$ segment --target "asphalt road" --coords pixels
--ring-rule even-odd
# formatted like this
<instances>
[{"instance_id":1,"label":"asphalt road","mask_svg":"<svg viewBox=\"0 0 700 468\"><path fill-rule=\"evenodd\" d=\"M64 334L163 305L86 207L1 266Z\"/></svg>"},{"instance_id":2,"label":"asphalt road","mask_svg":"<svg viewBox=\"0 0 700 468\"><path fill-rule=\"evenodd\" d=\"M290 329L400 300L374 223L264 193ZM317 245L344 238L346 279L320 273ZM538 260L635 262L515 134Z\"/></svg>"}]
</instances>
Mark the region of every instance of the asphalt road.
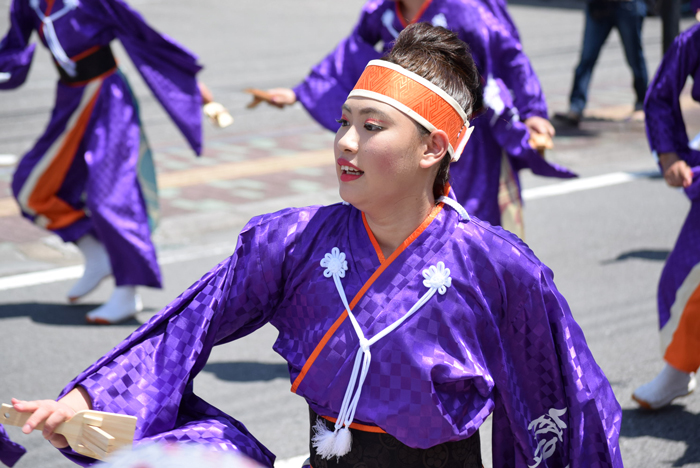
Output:
<instances>
[{"instance_id":1,"label":"asphalt road","mask_svg":"<svg viewBox=\"0 0 700 468\"><path fill-rule=\"evenodd\" d=\"M526 239L533 249L554 271L557 285L567 298L597 360L606 373L623 408L621 450L627 467L700 466L700 397L690 395L657 414L640 411L630 399L631 391L661 370L655 306L656 287L664 260L672 247L689 205L681 193L666 187L660 178L642 177L630 182L529 200L526 207ZM163 222L166 235L188 225L188 235L170 243L163 257L164 289L143 291L146 310L132 322L112 327L91 327L83 324L84 314L110 295L106 284L88 298L88 304L68 307L63 298L72 281L55 281L40 285L0 290L0 401L15 396L27 399L54 397L69 380L126 336L232 250L238 230L249 216L285 206L333 202L338 196L331 187L320 192L272 198L241 204L234 210L197 214L197 225L192 227L192 215L174 215ZM317 131L302 109L245 111L243 87L293 86L331 46L351 29L362 2L263 1L245 2L140 0L132 3L152 23L196 51L207 66L202 76L220 100L231 109L237 123L223 133L206 128L207 142L218 141L229 136L278 135L286 131ZM285 363L270 349L277 333L268 326L249 337L216 350L195 383L197 394L239 419L282 460L308 452L307 410L303 401L291 393ZM611 37L595 73L591 92L590 117L578 131L561 129L551 157L588 177L620 172L649 171L655 169L644 140L642 125L620 119L633 100L631 81L617 37ZM564 110L582 30L582 14L575 4L547 4L513 5L511 9L553 111ZM56 78L45 51L39 50L28 82L22 89L0 94L0 153L21 154L32 142L48 118ZM134 83L150 139L155 147L185 145L131 68L127 58L120 61ZM22 436L16 428L8 428L11 436L30 450L17 467L73 467L37 436ZM658 20L650 18L645 27L645 44L651 74L660 59L660 28ZM686 120L692 132L700 131L700 113L691 109ZM524 187L529 189L558 182L524 176ZM18 240L3 240L0 251L22 244ZM24 221L17 217L7 220L21 227ZM8 0L0 0L0 10L7 10ZM481 436L487 454L489 438ZM8 26L5 18L1 19L0 31Z\"/></svg>"}]
</instances>

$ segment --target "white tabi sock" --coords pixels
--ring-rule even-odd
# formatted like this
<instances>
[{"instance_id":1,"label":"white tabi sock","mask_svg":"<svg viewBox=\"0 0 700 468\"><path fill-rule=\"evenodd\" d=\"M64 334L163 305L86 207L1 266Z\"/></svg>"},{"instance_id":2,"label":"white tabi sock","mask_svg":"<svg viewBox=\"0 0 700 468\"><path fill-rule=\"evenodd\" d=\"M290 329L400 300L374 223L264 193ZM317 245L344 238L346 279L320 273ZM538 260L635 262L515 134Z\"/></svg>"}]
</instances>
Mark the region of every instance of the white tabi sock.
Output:
<instances>
[{"instance_id":1,"label":"white tabi sock","mask_svg":"<svg viewBox=\"0 0 700 468\"><path fill-rule=\"evenodd\" d=\"M85 268L83 276L75 283L68 293L68 298L69 302L73 303L96 288L102 280L112 273L111 264L108 254L103 244L91 235L87 234L79 239L76 244L83 255L85 259Z\"/></svg>"},{"instance_id":2,"label":"white tabi sock","mask_svg":"<svg viewBox=\"0 0 700 468\"><path fill-rule=\"evenodd\" d=\"M140 296L136 291L136 286L122 286L116 287L109 300L104 304L86 315L86 319L88 323L107 325L119 323L133 317L142 310L142 302Z\"/></svg>"},{"instance_id":3,"label":"white tabi sock","mask_svg":"<svg viewBox=\"0 0 700 468\"><path fill-rule=\"evenodd\" d=\"M693 391L697 385L696 380L693 374L680 371L669 365L665 364L661 372L651 381L641 386L634 391L632 398L640 404L643 408L650 409L659 409L671 403L675 398L687 395Z\"/></svg>"}]
</instances>

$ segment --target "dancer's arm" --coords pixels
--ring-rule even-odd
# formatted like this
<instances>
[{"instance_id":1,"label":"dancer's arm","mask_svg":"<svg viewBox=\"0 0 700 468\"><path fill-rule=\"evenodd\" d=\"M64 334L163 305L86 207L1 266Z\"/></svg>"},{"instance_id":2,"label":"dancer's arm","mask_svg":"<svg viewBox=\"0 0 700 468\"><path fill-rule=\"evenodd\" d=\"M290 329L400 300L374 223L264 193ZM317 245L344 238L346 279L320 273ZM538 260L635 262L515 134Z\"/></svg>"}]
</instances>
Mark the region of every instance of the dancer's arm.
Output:
<instances>
[{"instance_id":1,"label":"dancer's arm","mask_svg":"<svg viewBox=\"0 0 700 468\"><path fill-rule=\"evenodd\" d=\"M488 120L494 137L497 142L509 156L516 171L528 167L534 174L547 177L568 178L576 177L576 174L563 167L546 161L541 154L530 146L529 141L531 132L527 126L517 118L517 113L515 109L509 92L502 80L490 76L484 89L483 103L487 110L485 114L479 118Z\"/></svg>"},{"instance_id":2,"label":"dancer's arm","mask_svg":"<svg viewBox=\"0 0 700 468\"><path fill-rule=\"evenodd\" d=\"M700 66L700 53L695 46L697 40L700 40L700 25L695 25L677 37L665 55L649 87L645 101L645 122L650 149L659 155L659 162L664 173L674 161L669 155L664 157L668 163L665 168L660 156L665 153L675 153L676 157L682 159L691 152L688 146L688 138L680 104L680 96L689 75L695 74Z\"/></svg>"},{"instance_id":3,"label":"dancer's arm","mask_svg":"<svg viewBox=\"0 0 700 468\"><path fill-rule=\"evenodd\" d=\"M595 466L622 468L619 441L622 413L608 380L593 358L582 331L574 319L566 301L556 289L551 270L541 264L534 270L518 271L518 264L508 270L517 280L504 278L507 300L502 316L498 316L502 351L501 357L490 366L496 387L496 403L493 415L493 468L540 466L580 468Z\"/></svg>"},{"instance_id":4,"label":"dancer's arm","mask_svg":"<svg viewBox=\"0 0 700 468\"><path fill-rule=\"evenodd\" d=\"M139 13L122 0L83 0L80 5L106 26L111 28L124 47L135 66L150 89L185 137L192 148L197 154L201 154L202 144L201 112L202 100L196 77L201 68L197 61L196 55L165 34L160 33L151 27Z\"/></svg>"},{"instance_id":5,"label":"dancer's arm","mask_svg":"<svg viewBox=\"0 0 700 468\"><path fill-rule=\"evenodd\" d=\"M26 79L31 63L35 48L34 44L29 45L29 39L33 30L28 1L14 0L10 6L10 29L0 43L0 89L13 89L23 84Z\"/></svg>"}]
</instances>

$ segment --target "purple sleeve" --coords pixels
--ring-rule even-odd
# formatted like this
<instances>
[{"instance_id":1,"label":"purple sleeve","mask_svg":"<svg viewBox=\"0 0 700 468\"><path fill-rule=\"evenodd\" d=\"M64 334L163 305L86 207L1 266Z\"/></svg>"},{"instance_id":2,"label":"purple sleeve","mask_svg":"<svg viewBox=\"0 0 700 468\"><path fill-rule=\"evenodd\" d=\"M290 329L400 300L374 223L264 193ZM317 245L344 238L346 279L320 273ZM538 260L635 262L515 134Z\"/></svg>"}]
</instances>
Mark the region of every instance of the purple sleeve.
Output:
<instances>
[{"instance_id":1,"label":"purple sleeve","mask_svg":"<svg viewBox=\"0 0 700 468\"><path fill-rule=\"evenodd\" d=\"M495 365L493 374L497 390L495 409L493 415L493 468L562 467L578 468L597 467L623 467L618 441L622 412L606 377L595 361L586 343L583 333L572 317L569 307L554 285L552 272L541 264L530 282L517 272L506 272L513 275L507 282L507 309L499 324L502 346L501 364Z\"/></svg>"},{"instance_id":2,"label":"purple sleeve","mask_svg":"<svg viewBox=\"0 0 700 468\"><path fill-rule=\"evenodd\" d=\"M698 47L700 40L700 24L696 24L678 36L666 53L648 89L644 105L646 129L651 150L659 153L674 152L684 159L690 152L688 145L688 138L679 99L688 76L692 75L697 83L700 79L700 51Z\"/></svg>"},{"instance_id":3,"label":"purple sleeve","mask_svg":"<svg viewBox=\"0 0 700 468\"><path fill-rule=\"evenodd\" d=\"M536 175L547 177L566 178L578 177L577 175L566 168L549 162L537 151L530 146L529 141L530 135L527 126L520 121L508 90L500 79L489 78L484 89L484 106L488 108L483 118L489 121L494 138L508 155L516 170L528 168Z\"/></svg>"},{"instance_id":4,"label":"purple sleeve","mask_svg":"<svg viewBox=\"0 0 700 468\"><path fill-rule=\"evenodd\" d=\"M548 117L546 100L540 83L522 46L494 16L481 6L475 7L476 12L466 7L463 14L467 17L462 21L468 26L461 30L460 37L469 45L473 52L481 73L486 78L491 75L502 80L513 93L515 106L523 120L533 116Z\"/></svg>"},{"instance_id":5,"label":"purple sleeve","mask_svg":"<svg viewBox=\"0 0 700 468\"><path fill-rule=\"evenodd\" d=\"M24 83L30 68L35 48L35 44L28 43L33 27L28 11L28 1L13 0L10 6L10 29L0 43L0 89L15 89Z\"/></svg>"},{"instance_id":6,"label":"purple sleeve","mask_svg":"<svg viewBox=\"0 0 700 468\"><path fill-rule=\"evenodd\" d=\"M361 14L360 19L350 36L342 40L335 49L320 62L314 66L308 76L298 85L294 88L297 98L316 121L327 129L335 132L340 127L336 120L341 116L341 108L369 61L381 58L381 54L374 49L374 44L380 39L373 34L379 29L369 25L370 15L366 5Z\"/></svg>"},{"instance_id":7,"label":"purple sleeve","mask_svg":"<svg viewBox=\"0 0 700 468\"><path fill-rule=\"evenodd\" d=\"M5 465L11 467L26 453L26 449L22 446L12 441L2 425L0 425L0 463Z\"/></svg>"},{"instance_id":8,"label":"purple sleeve","mask_svg":"<svg viewBox=\"0 0 700 468\"><path fill-rule=\"evenodd\" d=\"M236 450L266 466L272 466L275 457L250 434L243 424L200 399L193 392L193 380L205 365L213 346L244 336L261 327L270 320L282 293L284 253L299 223L286 222L284 216L263 222L259 217L250 222L240 235L234 254L209 272L108 354L81 374L63 390L62 396L80 384L89 394L95 410L138 416L135 438L136 444L155 441L180 442L194 442L207 445L216 450ZM63 453L79 464L86 465L95 461L68 450Z\"/></svg>"},{"instance_id":9,"label":"purple sleeve","mask_svg":"<svg viewBox=\"0 0 700 468\"><path fill-rule=\"evenodd\" d=\"M141 15L121 0L94 0L84 3L107 23L112 25L116 37L120 40L131 59L150 89L178 127L194 151L200 155L202 146L202 124L201 96L197 84L196 75L201 69L196 56L167 36L156 31L147 24Z\"/></svg>"}]
</instances>

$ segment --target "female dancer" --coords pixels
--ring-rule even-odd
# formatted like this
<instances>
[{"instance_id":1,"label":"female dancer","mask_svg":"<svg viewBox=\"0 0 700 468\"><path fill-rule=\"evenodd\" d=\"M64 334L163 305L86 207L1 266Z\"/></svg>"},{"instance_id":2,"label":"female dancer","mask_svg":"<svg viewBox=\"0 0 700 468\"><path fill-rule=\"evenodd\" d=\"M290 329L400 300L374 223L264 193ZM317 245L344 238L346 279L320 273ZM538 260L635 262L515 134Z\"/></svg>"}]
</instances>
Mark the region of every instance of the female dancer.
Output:
<instances>
[{"instance_id":1,"label":"female dancer","mask_svg":"<svg viewBox=\"0 0 700 468\"><path fill-rule=\"evenodd\" d=\"M50 50L59 73L55 106L48 126L34 146L21 160L14 175L12 188L24 216L58 235L66 242L75 242L85 257L85 273L68 293L69 302L74 302L92 290L108 275L114 275L116 287L108 302L87 315L88 322L113 323L133 316L141 307L136 285L161 287L161 277L154 247L150 237L158 216L157 190L152 155L141 124L137 102L125 77L118 69L109 43L116 38L120 40L141 75L197 154L201 151L201 97L195 77L200 68L194 55L146 24L142 17L121 0L13 0L10 9L10 30L0 44L0 89L16 88L24 82L30 67L35 45L28 42L33 29L37 31L43 44Z\"/></svg>"},{"instance_id":2,"label":"female dancer","mask_svg":"<svg viewBox=\"0 0 700 468\"><path fill-rule=\"evenodd\" d=\"M658 157L659 164L667 184L673 187L683 187L691 202L691 208L674 247L666 263L661 276L658 293L658 306L662 351L665 365L656 378L636 389L632 397L642 406L649 409L657 409L667 405L676 398L692 392L697 385L694 374L700 366L700 152L690 147L679 99L688 76L693 77L692 97L700 102L700 24L696 24L678 36L667 52L649 88L645 102L647 136L651 149Z\"/></svg>"},{"instance_id":3,"label":"female dancer","mask_svg":"<svg viewBox=\"0 0 700 468\"><path fill-rule=\"evenodd\" d=\"M552 273L516 236L470 217L454 199L445 196L449 162L458 158L469 137L469 118L480 79L466 46L449 30L423 23L404 29L386 60L371 61L344 105L334 148L341 196L346 202L324 207L292 208L253 218L242 231L234 255L220 264L134 334L67 386L59 401L12 401L18 411L33 412L24 431L45 420L45 436L76 462L92 461L70 451L61 437L51 433L56 424L85 408L138 415L137 441L195 441L219 450L238 450L271 468L274 457L238 422L193 394L193 378L204 366L213 346L247 335L269 322L280 331L274 349L288 361L293 391L308 401L312 428L311 461L312 467L402 466L482 467L477 429L493 411L494 467L622 467L618 444L621 410L605 377L596 364L567 305L553 284Z\"/></svg>"},{"instance_id":4,"label":"female dancer","mask_svg":"<svg viewBox=\"0 0 700 468\"><path fill-rule=\"evenodd\" d=\"M548 165L528 143L531 132L553 136L554 130L547 120L547 108L540 84L519 41L509 33L513 26L505 25L482 4L474 0L369 0L364 6L358 23L349 37L343 40L325 59L315 66L305 80L293 89L277 88L268 91L271 103L280 107L299 101L320 124L333 131L337 130L337 110L342 104L367 63L389 52L396 37L409 23L426 22L451 29L470 47L487 92L484 98L485 110L490 115L477 117L473 123L477 143L467 147L461 161L453 167L452 178L458 201L474 215L495 225L503 225L522 236L520 188L517 171L527 166L540 176L573 177L573 173L560 167Z\"/></svg>"}]
</instances>

